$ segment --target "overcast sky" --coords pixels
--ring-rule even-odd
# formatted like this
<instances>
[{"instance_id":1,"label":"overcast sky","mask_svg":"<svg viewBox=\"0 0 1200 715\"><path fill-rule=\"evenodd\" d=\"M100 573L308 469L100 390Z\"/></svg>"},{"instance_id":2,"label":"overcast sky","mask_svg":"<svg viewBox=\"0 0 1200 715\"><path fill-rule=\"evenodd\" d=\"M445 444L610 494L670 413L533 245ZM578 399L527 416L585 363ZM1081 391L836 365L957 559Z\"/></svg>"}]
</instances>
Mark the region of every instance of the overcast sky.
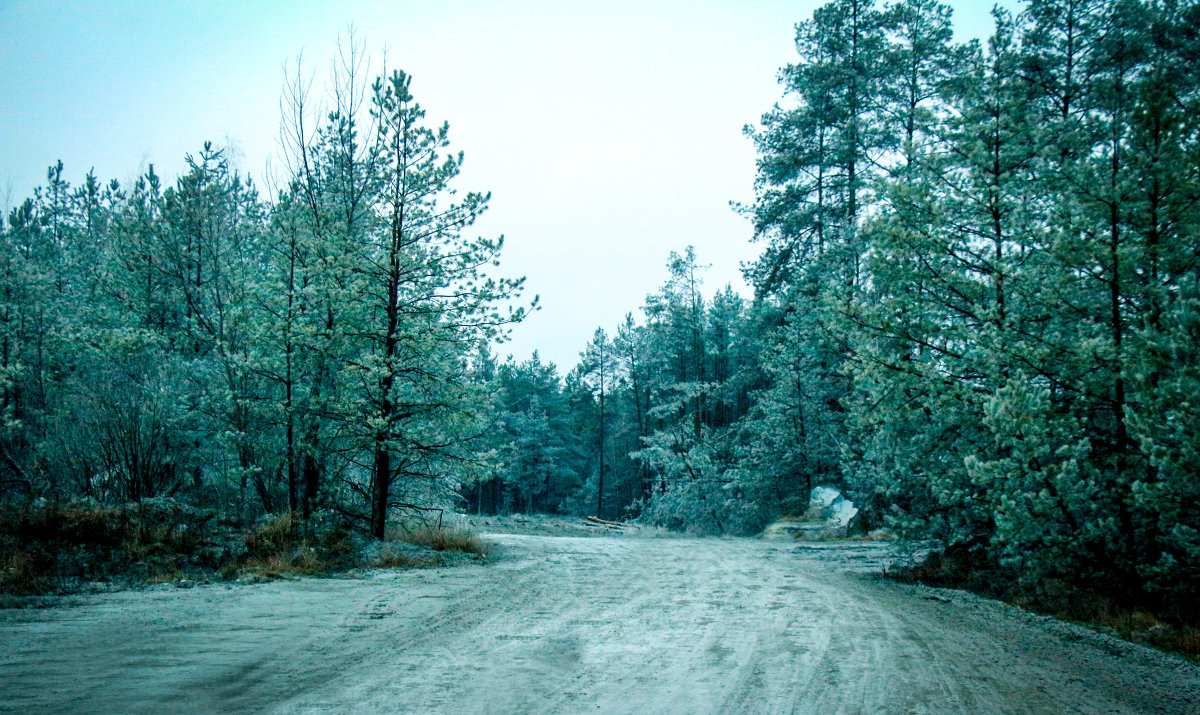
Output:
<instances>
[{"instance_id":1,"label":"overcast sky","mask_svg":"<svg viewBox=\"0 0 1200 715\"><path fill-rule=\"evenodd\" d=\"M794 58L794 25L823 3L812 1L631 0L310 2L285 1L71 2L0 0L0 205L6 212L44 182L46 166L61 158L74 185L93 167L100 178L127 182L151 163L172 182L205 140L233 147L241 170L261 182L278 151L279 99L286 65L303 52L304 64L324 79L339 36L352 24L373 51L376 68L385 48L388 65L413 74L412 93L433 122L449 121L452 143L467 156L457 188L493 192L491 209L476 226L477 233L507 238L501 273L527 276L528 295L538 294L543 308L513 330L512 340L497 350L523 360L535 349L566 372L598 325L610 331L664 282L668 254L693 244L705 265L708 293L730 283L748 296L739 265L757 256L750 226L728 204L752 201L755 153L743 131L782 97L776 71ZM959 37L985 37L991 33L990 2L952 1Z\"/></svg>"}]
</instances>

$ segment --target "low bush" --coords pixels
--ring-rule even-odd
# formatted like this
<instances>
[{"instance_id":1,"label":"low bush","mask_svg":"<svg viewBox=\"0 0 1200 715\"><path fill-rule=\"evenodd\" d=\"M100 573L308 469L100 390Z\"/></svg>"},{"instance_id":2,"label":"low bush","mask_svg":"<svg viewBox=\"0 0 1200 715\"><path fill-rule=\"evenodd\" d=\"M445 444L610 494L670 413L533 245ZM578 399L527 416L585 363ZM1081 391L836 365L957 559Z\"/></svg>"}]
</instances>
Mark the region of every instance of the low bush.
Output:
<instances>
[{"instance_id":1,"label":"low bush","mask_svg":"<svg viewBox=\"0 0 1200 715\"><path fill-rule=\"evenodd\" d=\"M438 552L452 552L485 555L489 552L488 544L472 531L461 529L428 525L407 526L402 524L389 530L389 540L397 540L431 549Z\"/></svg>"},{"instance_id":2,"label":"low bush","mask_svg":"<svg viewBox=\"0 0 1200 715\"><path fill-rule=\"evenodd\" d=\"M278 515L268 515L261 520L242 537L245 552L232 563L232 567L222 573L227 579L245 572L254 573L271 578L278 578L287 575L311 575L331 570L332 564L323 552L297 536L293 515L289 512Z\"/></svg>"},{"instance_id":3,"label":"low bush","mask_svg":"<svg viewBox=\"0 0 1200 715\"><path fill-rule=\"evenodd\" d=\"M160 581L202 566L204 560L213 561L214 555L205 551L205 534L211 534L212 515L165 500L150 500L121 507L106 507L84 502L59 506L47 505L26 509L9 507L0 512L0 593L23 595L69 591L87 581Z\"/></svg>"},{"instance_id":4,"label":"low bush","mask_svg":"<svg viewBox=\"0 0 1200 715\"><path fill-rule=\"evenodd\" d=\"M431 565L439 561L429 551L483 553L486 548L472 533L450 529L422 528L403 535L403 540L425 549L366 549L367 539L355 533L339 518L314 519L303 531L289 513L266 516L247 528L168 499L157 499L116 507L84 503L0 509L0 596L20 597L77 591L99 581L119 586L187 580L233 579L243 576L274 578L327 573L365 566L400 568Z\"/></svg>"}]
</instances>

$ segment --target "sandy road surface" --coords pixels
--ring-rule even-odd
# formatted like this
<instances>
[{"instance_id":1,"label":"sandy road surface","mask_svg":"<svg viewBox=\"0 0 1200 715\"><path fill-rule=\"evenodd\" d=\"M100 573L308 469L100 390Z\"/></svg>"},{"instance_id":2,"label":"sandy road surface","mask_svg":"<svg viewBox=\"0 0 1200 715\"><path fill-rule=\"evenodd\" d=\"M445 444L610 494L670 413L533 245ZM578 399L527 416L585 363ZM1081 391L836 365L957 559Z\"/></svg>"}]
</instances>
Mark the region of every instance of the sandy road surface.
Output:
<instances>
[{"instance_id":1,"label":"sandy road surface","mask_svg":"<svg viewBox=\"0 0 1200 715\"><path fill-rule=\"evenodd\" d=\"M375 572L362 579L312 579L247 586L170 589L84 597L75 605L46 610L0 611L0 710L23 712L422 712L735 713L1200 713L1200 668L1156 652L958 593L898 585L860 574L881 556L880 545L815 546L740 540L713 540L496 536L505 555L492 565L403 572Z\"/></svg>"}]
</instances>

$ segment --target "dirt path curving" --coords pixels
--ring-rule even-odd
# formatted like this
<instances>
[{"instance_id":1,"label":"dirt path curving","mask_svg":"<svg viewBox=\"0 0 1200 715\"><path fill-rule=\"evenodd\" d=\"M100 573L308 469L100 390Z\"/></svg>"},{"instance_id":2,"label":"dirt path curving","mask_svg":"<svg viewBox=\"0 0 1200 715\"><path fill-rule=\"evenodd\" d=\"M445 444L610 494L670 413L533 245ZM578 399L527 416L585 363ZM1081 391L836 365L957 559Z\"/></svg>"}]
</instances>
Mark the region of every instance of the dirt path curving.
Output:
<instances>
[{"instance_id":1,"label":"dirt path curving","mask_svg":"<svg viewBox=\"0 0 1200 715\"><path fill-rule=\"evenodd\" d=\"M363 579L312 579L247 586L205 586L85 597L79 605L36 611L0 611L0 712L369 712L766 713L1200 713L1200 668L1170 656L965 594L898 585L864 574L887 555L875 544L816 545L716 539L575 538L505 535L492 537L505 553L495 564L431 570L373 573Z\"/></svg>"}]
</instances>

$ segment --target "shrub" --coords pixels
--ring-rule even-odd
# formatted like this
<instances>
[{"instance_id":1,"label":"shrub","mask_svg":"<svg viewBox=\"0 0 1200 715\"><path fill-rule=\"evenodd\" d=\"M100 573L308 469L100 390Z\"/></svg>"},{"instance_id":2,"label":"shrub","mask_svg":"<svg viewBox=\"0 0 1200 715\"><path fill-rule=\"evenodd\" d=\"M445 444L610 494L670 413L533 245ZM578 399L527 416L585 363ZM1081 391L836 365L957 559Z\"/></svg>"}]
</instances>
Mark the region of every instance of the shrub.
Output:
<instances>
[{"instance_id":1,"label":"shrub","mask_svg":"<svg viewBox=\"0 0 1200 715\"><path fill-rule=\"evenodd\" d=\"M294 547L293 526L293 520L290 512L278 515L269 515L261 520L257 526L243 537L248 557L278 556Z\"/></svg>"},{"instance_id":2,"label":"shrub","mask_svg":"<svg viewBox=\"0 0 1200 715\"><path fill-rule=\"evenodd\" d=\"M390 530L389 538L428 548L438 552L455 552L485 555L489 552L489 546L473 532L461 529L423 525L409 529L402 526Z\"/></svg>"},{"instance_id":3,"label":"shrub","mask_svg":"<svg viewBox=\"0 0 1200 715\"><path fill-rule=\"evenodd\" d=\"M422 550L387 549L364 565L365 538L352 532L341 519L327 515L312 520L302 534L290 513L266 516L246 531L234 521L163 498L114 507L85 503L29 508L0 508L0 596L22 597L78 590L88 582L113 581L119 584L158 583L180 580L233 579L244 573L260 577L278 578L290 575L312 575L367 565L399 568L431 565L439 560ZM484 553L486 546L468 531L423 527L401 536L403 540L440 552Z\"/></svg>"}]
</instances>

